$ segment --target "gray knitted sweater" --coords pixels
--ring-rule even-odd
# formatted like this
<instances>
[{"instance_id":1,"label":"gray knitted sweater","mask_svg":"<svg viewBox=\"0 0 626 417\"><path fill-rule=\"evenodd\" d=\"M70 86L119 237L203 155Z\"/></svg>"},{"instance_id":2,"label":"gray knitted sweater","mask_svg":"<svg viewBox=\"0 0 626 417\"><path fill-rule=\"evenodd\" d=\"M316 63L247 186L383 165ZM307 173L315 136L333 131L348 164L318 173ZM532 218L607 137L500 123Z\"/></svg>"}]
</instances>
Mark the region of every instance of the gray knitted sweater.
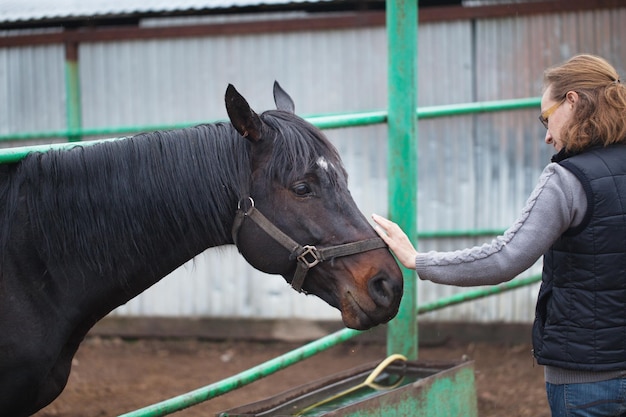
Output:
<instances>
[{"instance_id":1,"label":"gray knitted sweater","mask_svg":"<svg viewBox=\"0 0 626 417\"><path fill-rule=\"evenodd\" d=\"M550 163L544 170L520 215L514 223L503 235L496 238L489 244L452 252L431 252L418 254L416 258L416 270L420 278L442 284L461 286L491 285L509 281L530 267L550 248L554 241L569 228L578 225L584 217L587 205L586 197L582 185L571 172L555 163Z\"/></svg>"},{"instance_id":2,"label":"gray knitted sweater","mask_svg":"<svg viewBox=\"0 0 626 417\"><path fill-rule=\"evenodd\" d=\"M430 252L417 254L415 265L419 278L441 284L463 286L493 285L508 281L533 265L552 245L560 235L570 228L579 225L585 214L587 206L587 199L581 183L570 171L555 163L550 163L544 170L520 215L513 224L503 235L484 245L451 252ZM616 372L587 372L573 371L546 366L546 381L557 384L580 382L592 382L617 377Z\"/></svg>"}]
</instances>

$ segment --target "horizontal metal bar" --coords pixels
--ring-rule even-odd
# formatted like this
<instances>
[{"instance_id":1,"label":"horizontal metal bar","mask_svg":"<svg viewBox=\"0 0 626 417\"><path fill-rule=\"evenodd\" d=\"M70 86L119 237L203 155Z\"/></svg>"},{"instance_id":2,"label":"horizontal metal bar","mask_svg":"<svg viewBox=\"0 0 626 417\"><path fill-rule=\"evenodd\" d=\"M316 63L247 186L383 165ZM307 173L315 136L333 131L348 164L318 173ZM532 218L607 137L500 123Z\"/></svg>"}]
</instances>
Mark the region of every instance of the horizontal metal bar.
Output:
<instances>
[{"instance_id":1,"label":"horizontal metal bar","mask_svg":"<svg viewBox=\"0 0 626 417\"><path fill-rule=\"evenodd\" d=\"M485 288L467 291L447 297L442 298L436 301L418 307L418 314L421 314L437 310L462 303L513 290L536 283L541 281L541 275L535 275L527 278L519 278L497 285Z\"/></svg>"},{"instance_id":2,"label":"horizontal metal bar","mask_svg":"<svg viewBox=\"0 0 626 417\"><path fill-rule=\"evenodd\" d=\"M210 121L192 122L164 125L146 125L105 128L86 128L80 129L17 133L0 135L0 142L5 141L84 136L97 136L136 133L135 132L178 129L189 127L203 123L213 123L221 120ZM540 106L540 98L525 98L527 99L503 100L426 107L416 109L417 118L434 118L484 112L507 111ZM316 115L304 117L310 122L321 129L342 128L387 123L387 111L369 111L363 112L321 115ZM5 149L0 149L0 163L15 161L12 157L6 162L4 158ZM41 151L46 148L37 148L32 151Z\"/></svg>"},{"instance_id":3,"label":"horizontal metal bar","mask_svg":"<svg viewBox=\"0 0 626 417\"><path fill-rule=\"evenodd\" d=\"M376 124L383 124L387 122L387 111L371 111L369 112L364 112L324 115L312 116L306 117L307 121L321 129L342 128L361 126Z\"/></svg>"},{"instance_id":4,"label":"horizontal metal bar","mask_svg":"<svg viewBox=\"0 0 626 417\"><path fill-rule=\"evenodd\" d=\"M138 410L124 414L118 417L160 417L176 412L239 388L276 372L350 339L365 332L345 328L301 347L228 378L210 385Z\"/></svg>"},{"instance_id":5,"label":"horizontal metal bar","mask_svg":"<svg viewBox=\"0 0 626 417\"><path fill-rule=\"evenodd\" d=\"M418 231L418 239L439 238L464 238L471 237L494 236L502 235L505 231L505 229L478 229L474 230L454 230L432 231Z\"/></svg>"},{"instance_id":6,"label":"horizontal metal bar","mask_svg":"<svg viewBox=\"0 0 626 417\"><path fill-rule=\"evenodd\" d=\"M417 113L418 118L430 118L452 116L475 113L501 111L507 111L538 107L540 106L541 100L540 96L534 98L516 99L478 102L458 104L434 106L430 107L418 108Z\"/></svg>"},{"instance_id":7,"label":"horizontal metal bar","mask_svg":"<svg viewBox=\"0 0 626 417\"><path fill-rule=\"evenodd\" d=\"M113 138L90 141L75 142L59 143L40 145L6 148L0 149L0 163L12 163L17 162L25 157L30 153L35 152L44 152L57 149L70 149L79 146L87 146L110 141L125 139L121 137L119 138Z\"/></svg>"},{"instance_id":8,"label":"horizontal metal bar","mask_svg":"<svg viewBox=\"0 0 626 417\"><path fill-rule=\"evenodd\" d=\"M0 142L19 140L46 139L47 138L61 138L71 136L96 136L115 135L142 132L148 132L160 130L169 130L186 128L204 123L212 123L217 121L208 122L204 121L202 122L189 122L173 124L147 125L124 126L112 127L92 128L70 129L46 131L34 132L27 132L11 134L6 134L0 135Z\"/></svg>"}]
</instances>

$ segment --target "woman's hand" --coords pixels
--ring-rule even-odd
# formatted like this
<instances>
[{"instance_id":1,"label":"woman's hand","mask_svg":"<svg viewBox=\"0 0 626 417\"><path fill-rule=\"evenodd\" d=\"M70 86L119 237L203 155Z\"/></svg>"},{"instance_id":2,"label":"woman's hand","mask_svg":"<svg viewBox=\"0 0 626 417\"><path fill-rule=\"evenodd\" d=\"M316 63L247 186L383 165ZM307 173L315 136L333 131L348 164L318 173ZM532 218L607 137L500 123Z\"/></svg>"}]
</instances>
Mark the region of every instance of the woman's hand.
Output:
<instances>
[{"instance_id":1,"label":"woman's hand","mask_svg":"<svg viewBox=\"0 0 626 417\"><path fill-rule=\"evenodd\" d=\"M410 269L415 269L415 263L417 252L413 245L404 231L395 223L383 217L373 213L372 218L376 225L374 228L378 234L389 247L401 264Z\"/></svg>"}]
</instances>

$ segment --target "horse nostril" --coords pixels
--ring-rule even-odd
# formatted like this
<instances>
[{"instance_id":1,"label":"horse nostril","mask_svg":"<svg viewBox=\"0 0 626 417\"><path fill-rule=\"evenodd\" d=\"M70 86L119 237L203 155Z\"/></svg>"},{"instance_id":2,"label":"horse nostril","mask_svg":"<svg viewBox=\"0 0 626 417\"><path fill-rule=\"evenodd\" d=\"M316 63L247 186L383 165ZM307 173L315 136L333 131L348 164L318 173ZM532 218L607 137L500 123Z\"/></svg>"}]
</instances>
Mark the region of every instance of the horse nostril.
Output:
<instances>
[{"instance_id":1,"label":"horse nostril","mask_svg":"<svg viewBox=\"0 0 626 417\"><path fill-rule=\"evenodd\" d=\"M390 307L396 300L396 295L402 292L400 288L384 275L382 276L377 276L371 279L368 284L368 289L371 297L376 303L378 305L382 307Z\"/></svg>"}]
</instances>

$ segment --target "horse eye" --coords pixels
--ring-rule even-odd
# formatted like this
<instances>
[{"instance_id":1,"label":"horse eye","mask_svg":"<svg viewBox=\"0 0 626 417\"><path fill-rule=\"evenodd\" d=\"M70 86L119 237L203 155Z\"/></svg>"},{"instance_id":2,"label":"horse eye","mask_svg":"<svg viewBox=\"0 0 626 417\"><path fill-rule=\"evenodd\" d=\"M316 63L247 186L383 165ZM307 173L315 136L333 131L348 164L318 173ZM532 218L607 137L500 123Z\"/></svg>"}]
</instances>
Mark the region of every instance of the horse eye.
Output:
<instances>
[{"instance_id":1,"label":"horse eye","mask_svg":"<svg viewBox=\"0 0 626 417\"><path fill-rule=\"evenodd\" d=\"M298 183L293 186L292 189L295 194L299 196L305 196L310 194L311 193L311 189L307 183Z\"/></svg>"}]
</instances>

